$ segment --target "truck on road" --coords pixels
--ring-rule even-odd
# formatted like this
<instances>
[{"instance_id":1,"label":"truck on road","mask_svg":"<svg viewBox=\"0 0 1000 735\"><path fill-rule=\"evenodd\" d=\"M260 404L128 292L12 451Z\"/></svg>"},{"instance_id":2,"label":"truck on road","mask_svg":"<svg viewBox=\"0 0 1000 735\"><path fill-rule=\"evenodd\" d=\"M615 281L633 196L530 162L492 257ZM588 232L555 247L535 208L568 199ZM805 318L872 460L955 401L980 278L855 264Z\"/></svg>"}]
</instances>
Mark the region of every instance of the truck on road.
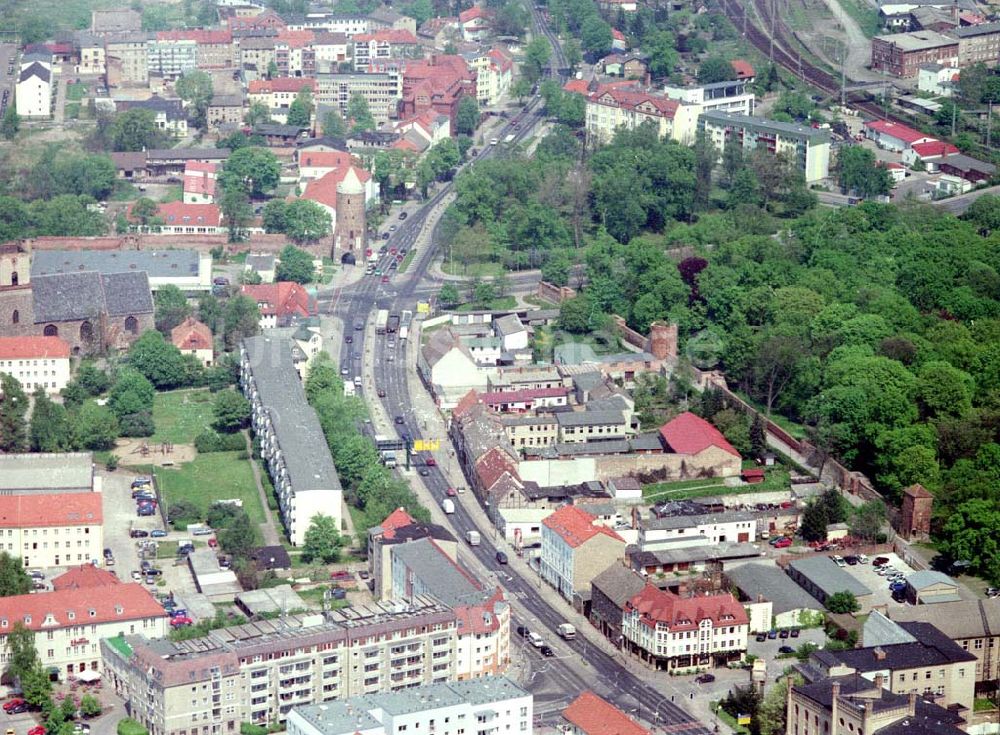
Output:
<instances>
[{"instance_id":1,"label":"truck on road","mask_svg":"<svg viewBox=\"0 0 1000 735\"><path fill-rule=\"evenodd\" d=\"M471 530L466 532L466 539L470 546L479 546L481 542L481 538L479 532L474 530Z\"/></svg>"},{"instance_id":2,"label":"truck on road","mask_svg":"<svg viewBox=\"0 0 1000 735\"><path fill-rule=\"evenodd\" d=\"M388 318L386 328L386 333L391 334L396 333L399 327L400 323L400 318L398 314L391 314Z\"/></svg>"},{"instance_id":3,"label":"truck on road","mask_svg":"<svg viewBox=\"0 0 1000 735\"><path fill-rule=\"evenodd\" d=\"M455 514L455 505L453 500L449 498L445 498L442 502L442 508L446 514Z\"/></svg>"},{"instance_id":4,"label":"truck on road","mask_svg":"<svg viewBox=\"0 0 1000 735\"><path fill-rule=\"evenodd\" d=\"M405 310L402 311L399 329L399 339L402 341L407 339L412 319L412 311Z\"/></svg>"},{"instance_id":5,"label":"truck on road","mask_svg":"<svg viewBox=\"0 0 1000 735\"><path fill-rule=\"evenodd\" d=\"M560 636L561 637L566 640L573 640L576 636L575 626L568 623L563 623L558 626L557 631Z\"/></svg>"},{"instance_id":6,"label":"truck on road","mask_svg":"<svg viewBox=\"0 0 1000 735\"><path fill-rule=\"evenodd\" d=\"M389 315L388 309L379 309L376 318L376 333L380 335L385 334Z\"/></svg>"}]
</instances>

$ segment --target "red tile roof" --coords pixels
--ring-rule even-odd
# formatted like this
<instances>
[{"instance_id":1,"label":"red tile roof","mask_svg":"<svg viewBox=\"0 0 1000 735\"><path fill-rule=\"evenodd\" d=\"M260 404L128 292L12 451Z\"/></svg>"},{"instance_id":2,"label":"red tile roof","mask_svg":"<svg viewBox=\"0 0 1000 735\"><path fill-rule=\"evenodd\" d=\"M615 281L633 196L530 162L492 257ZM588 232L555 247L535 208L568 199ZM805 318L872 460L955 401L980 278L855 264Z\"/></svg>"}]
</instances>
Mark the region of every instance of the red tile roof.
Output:
<instances>
[{"instance_id":1,"label":"red tile roof","mask_svg":"<svg viewBox=\"0 0 1000 735\"><path fill-rule=\"evenodd\" d=\"M903 493L911 497L918 498L934 498L933 494L929 492L926 488L919 484L914 484L904 489Z\"/></svg>"},{"instance_id":2,"label":"red tile roof","mask_svg":"<svg viewBox=\"0 0 1000 735\"><path fill-rule=\"evenodd\" d=\"M163 219L165 226L173 227L178 226L195 226L218 227L221 223L221 210L216 204L186 204L180 201L159 204L157 211L157 216ZM131 217L131 204L128 210L129 217Z\"/></svg>"},{"instance_id":3,"label":"red tile roof","mask_svg":"<svg viewBox=\"0 0 1000 735\"><path fill-rule=\"evenodd\" d=\"M22 337L0 337L0 359L18 360L23 359L56 358L70 358L70 345L60 337L52 336L24 336Z\"/></svg>"},{"instance_id":4,"label":"red tile roof","mask_svg":"<svg viewBox=\"0 0 1000 735\"><path fill-rule=\"evenodd\" d=\"M102 504L102 494L90 492L88 493L62 493L31 495L18 495L0 496L0 528L20 528L97 525L103 523Z\"/></svg>"},{"instance_id":5,"label":"red tile roof","mask_svg":"<svg viewBox=\"0 0 1000 735\"><path fill-rule=\"evenodd\" d=\"M714 446L737 457L741 457L738 452L712 424L690 412L684 412L660 428L660 435L672 451L679 454L697 454L710 447Z\"/></svg>"},{"instance_id":6,"label":"red tile roof","mask_svg":"<svg viewBox=\"0 0 1000 735\"><path fill-rule=\"evenodd\" d=\"M308 293L303 286L294 282L278 282L269 284L245 285L241 286L241 293L257 301L262 315L274 315L279 317L290 316L298 316L305 317L314 316L317 312L315 300Z\"/></svg>"},{"instance_id":7,"label":"red tile roof","mask_svg":"<svg viewBox=\"0 0 1000 735\"><path fill-rule=\"evenodd\" d=\"M383 529L385 538L390 539L394 538L396 530L401 529L416 522L411 515L406 512L405 508L399 507L387 516L378 526Z\"/></svg>"},{"instance_id":8,"label":"red tile roof","mask_svg":"<svg viewBox=\"0 0 1000 735\"><path fill-rule=\"evenodd\" d=\"M306 151L298 153L298 164L300 167L321 168L329 168L346 167L353 164L353 158L351 154L345 151Z\"/></svg>"},{"instance_id":9,"label":"red tile roof","mask_svg":"<svg viewBox=\"0 0 1000 735\"><path fill-rule=\"evenodd\" d=\"M186 193L214 196L216 188L216 175L217 167L215 163L207 162L192 162L186 164L184 173L183 190Z\"/></svg>"},{"instance_id":10,"label":"red tile roof","mask_svg":"<svg viewBox=\"0 0 1000 735\"><path fill-rule=\"evenodd\" d=\"M710 619L714 626L747 625L748 621L746 610L731 594L716 594L686 598L682 598L672 593L647 584L645 588L626 603L626 612L635 611L639 613L640 621L652 628L658 623L666 626L672 631L697 629L701 620Z\"/></svg>"},{"instance_id":11,"label":"red tile roof","mask_svg":"<svg viewBox=\"0 0 1000 735\"><path fill-rule=\"evenodd\" d=\"M644 114L665 117L672 120L680 104L678 101L657 95L653 95L637 89L625 89L610 87L602 87L588 96L588 101L597 104L625 109L638 110Z\"/></svg>"},{"instance_id":12,"label":"red tile roof","mask_svg":"<svg viewBox=\"0 0 1000 735\"><path fill-rule=\"evenodd\" d=\"M466 10L460 12L459 19L463 24L472 20L482 18L487 18L491 15L487 10L480 6L474 6Z\"/></svg>"},{"instance_id":13,"label":"red tile roof","mask_svg":"<svg viewBox=\"0 0 1000 735\"><path fill-rule=\"evenodd\" d=\"M336 168L317 179L309 181L301 198L317 202L331 208L335 208L337 199L337 187L345 178L349 169L353 168L359 180L363 183L367 182L372 176L362 168L350 166ZM317 154L308 154L312 157Z\"/></svg>"},{"instance_id":14,"label":"red tile roof","mask_svg":"<svg viewBox=\"0 0 1000 735\"><path fill-rule=\"evenodd\" d=\"M317 89L315 78L301 77L280 77L269 80L253 80L249 82L249 94L264 94L276 92L282 92L297 93L305 87L309 87L314 93Z\"/></svg>"},{"instance_id":15,"label":"red tile roof","mask_svg":"<svg viewBox=\"0 0 1000 735\"><path fill-rule=\"evenodd\" d=\"M166 611L142 585L134 583L122 583L98 588L76 588L33 594L18 595L0 598L0 621L12 623L21 622L29 629L37 631L68 627L165 617Z\"/></svg>"},{"instance_id":16,"label":"red tile roof","mask_svg":"<svg viewBox=\"0 0 1000 735\"><path fill-rule=\"evenodd\" d=\"M171 341L179 350L214 350L214 343L211 331L205 324L189 316L184 321L171 330Z\"/></svg>"},{"instance_id":17,"label":"red tile roof","mask_svg":"<svg viewBox=\"0 0 1000 735\"><path fill-rule=\"evenodd\" d=\"M610 528L595 523L595 517L575 506L565 505L544 519L543 524L562 538L571 548L577 548L599 534L603 534L624 544L624 540Z\"/></svg>"},{"instance_id":18,"label":"red tile roof","mask_svg":"<svg viewBox=\"0 0 1000 735\"><path fill-rule=\"evenodd\" d=\"M185 164L185 174L192 173L201 173L216 174L218 170L218 163L207 161L187 161Z\"/></svg>"},{"instance_id":19,"label":"red tile roof","mask_svg":"<svg viewBox=\"0 0 1000 735\"><path fill-rule=\"evenodd\" d=\"M315 39L315 34L310 30L300 30L294 31L283 29L279 31L276 43L282 43L287 45L291 48L301 48L310 45Z\"/></svg>"},{"instance_id":20,"label":"red tile roof","mask_svg":"<svg viewBox=\"0 0 1000 735\"><path fill-rule=\"evenodd\" d=\"M617 29L612 29L612 33L613 39L618 40L625 40L626 38L622 32Z\"/></svg>"},{"instance_id":21,"label":"red tile roof","mask_svg":"<svg viewBox=\"0 0 1000 735\"><path fill-rule=\"evenodd\" d=\"M496 609L498 604L505 603L505 597L502 588L497 587L493 595L482 603L477 605L460 605L453 608L457 619L457 628L459 635L482 634L488 634L500 629L500 620ZM460 566L456 565L460 570Z\"/></svg>"},{"instance_id":22,"label":"red tile roof","mask_svg":"<svg viewBox=\"0 0 1000 735\"><path fill-rule=\"evenodd\" d=\"M92 564L81 564L52 579L53 590L96 588L121 584L120 580L111 572Z\"/></svg>"},{"instance_id":23,"label":"red tile roof","mask_svg":"<svg viewBox=\"0 0 1000 735\"><path fill-rule=\"evenodd\" d=\"M586 735L650 735L650 731L637 723L624 712L590 691L584 691L563 712L563 717Z\"/></svg>"},{"instance_id":24,"label":"red tile roof","mask_svg":"<svg viewBox=\"0 0 1000 735\"><path fill-rule=\"evenodd\" d=\"M911 145L912 150L921 158L931 158L955 154L960 152L958 148L952 144L937 140L921 143Z\"/></svg>"},{"instance_id":25,"label":"red tile roof","mask_svg":"<svg viewBox=\"0 0 1000 735\"><path fill-rule=\"evenodd\" d=\"M497 66L502 71L506 71L513 68L513 61L501 48L491 48L488 54L490 58Z\"/></svg>"},{"instance_id":26,"label":"red tile roof","mask_svg":"<svg viewBox=\"0 0 1000 735\"><path fill-rule=\"evenodd\" d=\"M517 466L508 453L497 447L492 447L475 462L475 470L481 486L484 490L489 490L505 473L517 479Z\"/></svg>"},{"instance_id":27,"label":"red tile roof","mask_svg":"<svg viewBox=\"0 0 1000 735\"><path fill-rule=\"evenodd\" d=\"M157 33L157 39L161 41L176 41L193 40L200 44L208 44L215 45L232 43L232 34L230 29L188 29L186 30L174 30L162 31Z\"/></svg>"},{"instance_id":28,"label":"red tile roof","mask_svg":"<svg viewBox=\"0 0 1000 735\"><path fill-rule=\"evenodd\" d=\"M460 420L476 406L482 403L481 398L477 391L472 389L460 399L456 405L452 410L452 420Z\"/></svg>"},{"instance_id":29,"label":"red tile roof","mask_svg":"<svg viewBox=\"0 0 1000 735\"><path fill-rule=\"evenodd\" d=\"M735 59L730 62L730 64L736 74L738 79L747 79L755 77L755 71L750 63L742 59Z\"/></svg>"},{"instance_id":30,"label":"red tile roof","mask_svg":"<svg viewBox=\"0 0 1000 735\"><path fill-rule=\"evenodd\" d=\"M571 79L564 84L563 89L568 92L570 92L587 95L590 92L589 87L589 82L584 79Z\"/></svg>"},{"instance_id":31,"label":"red tile roof","mask_svg":"<svg viewBox=\"0 0 1000 735\"><path fill-rule=\"evenodd\" d=\"M927 135L907 126L889 121L878 120L864 122L864 127L884 135L890 136L898 139L908 144L912 144L927 139L932 139L932 137Z\"/></svg>"}]
</instances>

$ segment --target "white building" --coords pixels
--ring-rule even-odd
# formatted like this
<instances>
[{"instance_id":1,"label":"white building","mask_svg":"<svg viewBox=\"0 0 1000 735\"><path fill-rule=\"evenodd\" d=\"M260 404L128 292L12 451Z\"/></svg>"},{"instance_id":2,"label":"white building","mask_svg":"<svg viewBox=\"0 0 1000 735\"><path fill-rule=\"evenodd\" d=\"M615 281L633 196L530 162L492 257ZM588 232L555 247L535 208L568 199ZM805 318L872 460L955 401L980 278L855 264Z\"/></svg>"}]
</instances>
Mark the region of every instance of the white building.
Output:
<instances>
[{"instance_id":1,"label":"white building","mask_svg":"<svg viewBox=\"0 0 1000 735\"><path fill-rule=\"evenodd\" d=\"M502 339L503 351L514 352L528 349L529 343L529 331L516 314L510 314L493 321L494 334Z\"/></svg>"},{"instance_id":2,"label":"white building","mask_svg":"<svg viewBox=\"0 0 1000 735\"><path fill-rule=\"evenodd\" d=\"M698 114L708 111L715 110L751 116L754 110L755 96L748 88L747 80L735 80L691 87L679 87L668 85L664 87L664 94L669 98L686 104L698 106Z\"/></svg>"},{"instance_id":3,"label":"white building","mask_svg":"<svg viewBox=\"0 0 1000 735\"><path fill-rule=\"evenodd\" d=\"M496 512L497 527L504 539L510 543L514 543L519 539L522 544L528 546L541 543L542 536L543 520L553 512L551 508L499 508Z\"/></svg>"},{"instance_id":4,"label":"white building","mask_svg":"<svg viewBox=\"0 0 1000 735\"><path fill-rule=\"evenodd\" d=\"M0 495L0 549L21 560L25 568L45 568L90 562L101 558L103 546L103 531L102 494L97 492L72 492L66 493Z\"/></svg>"},{"instance_id":5,"label":"white building","mask_svg":"<svg viewBox=\"0 0 1000 735\"><path fill-rule=\"evenodd\" d=\"M0 337L0 373L5 373L17 379L26 393L31 393L38 387L42 387L49 394L59 393L66 386L70 379L70 346L65 340L55 336L25 336L21 337Z\"/></svg>"},{"instance_id":6,"label":"white building","mask_svg":"<svg viewBox=\"0 0 1000 735\"><path fill-rule=\"evenodd\" d=\"M960 74L960 68L935 64L922 65L918 71L918 91L941 97L952 97L954 90L954 85Z\"/></svg>"},{"instance_id":7,"label":"white building","mask_svg":"<svg viewBox=\"0 0 1000 735\"><path fill-rule=\"evenodd\" d=\"M147 47L148 61L148 70L150 74L158 74L169 79L176 79L184 74L197 68L197 54L198 44L194 39L168 40L153 39L148 41Z\"/></svg>"},{"instance_id":8,"label":"white building","mask_svg":"<svg viewBox=\"0 0 1000 735\"><path fill-rule=\"evenodd\" d=\"M595 517L575 506L564 505L543 520L540 566L540 575L568 601L573 604L576 591L589 591L592 579L623 557L626 543L614 530L596 522Z\"/></svg>"},{"instance_id":9,"label":"white building","mask_svg":"<svg viewBox=\"0 0 1000 735\"><path fill-rule=\"evenodd\" d=\"M485 391L487 383L487 372L480 369L470 351L450 329L443 328L433 333L421 350L418 359L418 368L426 381L432 386L436 400L441 408L453 408L459 400L471 390Z\"/></svg>"},{"instance_id":10,"label":"white building","mask_svg":"<svg viewBox=\"0 0 1000 735\"><path fill-rule=\"evenodd\" d=\"M252 407L252 425L261 442L261 454L267 465L277 494L282 517L292 544L301 545L313 517L322 514L333 518L339 530L343 513L342 489L322 430L315 412L308 403L293 360L291 340L259 336L244 339L241 352L241 386Z\"/></svg>"},{"instance_id":11,"label":"white building","mask_svg":"<svg viewBox=\"0 0 1000 735\"><path fill-rule=\"evenodd\" d=\"M512 79L513 61L500 49L495 47L472 55L466 59L477 73L477 96L480 106L485 107L497 105L509 91Z\"/></svg>"},{"instance_id":12,"label":"white building","mask_svg":"<svg viewBox=\"0 0 1000 735\"><path fill-rule=\"evenodd\" d=\"M19 116L27 118L49 117L51 115L52 77L51 65L38 61L34 61L20 70L15 92L16 111Z\"/></svg>"},{"instance_id":13,"label":"white building","mask_svg":"<svg viewBox=\"0 0 1000 735\"><path fill-rule=\"evenodd\" d=\"M686 516L669 516L661 518L649 518L641 520L639 526L639 544L641 551L654 551L659 546L676 546L675 541L691 540L698 539L699 543L715 545L725 543L751 543L757 538L757 520L748 513L732 511L720 513Z\"/></svg>"},{"instance_id":14,"label":"white building","mask_svg":"<svg viewBox=\"0 0 1000 735\"><path fill-rule=\"evenodd\" d=\"M287 726L288 735L400 735L404 733L429 733L435 735L531 735L533 723L533 696L506 677L490 677L462 682L434 684L392 692L355 697L340 701L294 708L288 717Z\"/></svg>"}]
</instances>

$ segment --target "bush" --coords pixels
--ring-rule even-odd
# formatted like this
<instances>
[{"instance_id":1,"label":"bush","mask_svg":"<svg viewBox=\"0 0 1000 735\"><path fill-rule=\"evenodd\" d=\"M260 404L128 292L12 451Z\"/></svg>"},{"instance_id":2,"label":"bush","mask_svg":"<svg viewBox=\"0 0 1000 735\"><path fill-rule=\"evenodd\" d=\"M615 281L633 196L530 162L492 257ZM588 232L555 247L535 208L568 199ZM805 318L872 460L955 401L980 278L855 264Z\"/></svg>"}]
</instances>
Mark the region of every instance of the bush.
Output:
<instances>
[{"instance_id":1,"label":"bush","mask_svg":"<svg viewBox=\"0 0 1000 735\"><path fill-rule=\"evenodd\" d=\"M245 454L245 440L242 434L219 434L213 431L205 431L196 436L194 443L196 450L200 453L206 453L243 450Z\"/></svg>"},{"instance_id":2,"label":"bush","mask_svg":"<svg viewBox=\"0 0 1000 735\"><path fill-rule=\"evenodd\" d=\"M148 735L148 730L138 722L136 720L129 718L124 718L117 723L117 735Z\"/></svg>"},{"instance_id":3,"label":"bush","mask_svg":"<svg viewBox=\"0 0 1000 735\"><path fill-rule=\"evenodd\" d=\"M119 457L115 454L111 453L107 458L106 463L106 469L110 472L114 471L118 468L119 464Z\"/></svg>"},{"instance_id":4,"label":"bush","mask_svg":"<svg viewBox=\"0 0 1000 735\"><path fill-rule=\"evenodd\" d=\"M119 424L121 436L126 437L147 437L152 436L155 432L155 428L151 412L143 412L128 414L119 418Z\"/></svg>"}]
</instances>

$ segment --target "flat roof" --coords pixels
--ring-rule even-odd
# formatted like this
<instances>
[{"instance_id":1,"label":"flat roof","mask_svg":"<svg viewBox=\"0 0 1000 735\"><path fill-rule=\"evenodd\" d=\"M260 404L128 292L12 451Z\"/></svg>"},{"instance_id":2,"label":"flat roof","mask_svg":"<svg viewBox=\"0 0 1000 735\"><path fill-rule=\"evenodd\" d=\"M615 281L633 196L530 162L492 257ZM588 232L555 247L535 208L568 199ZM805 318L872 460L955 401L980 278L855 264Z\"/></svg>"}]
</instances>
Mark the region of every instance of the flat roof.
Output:
<instances>
[{"instance_id":1,"label":"flat roof","mask_svg":"<svg viewBox=\"0 0 1000 735\"><path fill-rule=\"evenodd\" d=\"M752 562L726 569L725 574L744 596L752 601L756 600L758 594L772 603L772 611L777 614L803 609L818 609L820 606L817 600L797 585L790 585L787 575L779 568L773 564Z\"/></svg>"},{"instance_id":2,"label":"flat roof","mask_svg":"<svg viewBox=\"0 0 1000 735\"><path fill-rule=\"evenodd\" d=\"M16 494L40 492L64 492L71 491L88 492L93 489L93 455L89 452L71 453L0 454L0 491Z\"/></svg>"},{"instance_id":3,"label":"flat roof","mask_svg":"<svg viewBox=\"0 0 1000 735\"><path fill-rule=\"evenodd\" d=\"M803 576L828 596L844 591L850 592L857 597L871 595L872 591L850 574L842 569L828 557L823 555L796 559L790 562L789 567Z\"/></svg>"},{"instance_id":4,"label":"flat roof","mask_svg":"<svg viewBox=\"0 0 1000 735\"><path fill-rule=\"evenodd\" d=\"M932 30L923 30L907 33L891 34L875 36L873 40L877 40L883 43L899 47L905 52L911 52L959 44L957 39Z\"/></svg>"},{"instance_id":5,"label":"flat roof","mask_svg":"<svg viewBox=\"0 0 1000 735\"><path fill-rule=\"evenodd\" d=\"M699 117L719 124L734 124L766 129L791 135L806 137L811 139L828 141L830 136L830 129L820 128L813 128L809 126L787 123L756 117L726 112L719 110L711 110L702 113Z\"/></svg>"}]
</instances>

